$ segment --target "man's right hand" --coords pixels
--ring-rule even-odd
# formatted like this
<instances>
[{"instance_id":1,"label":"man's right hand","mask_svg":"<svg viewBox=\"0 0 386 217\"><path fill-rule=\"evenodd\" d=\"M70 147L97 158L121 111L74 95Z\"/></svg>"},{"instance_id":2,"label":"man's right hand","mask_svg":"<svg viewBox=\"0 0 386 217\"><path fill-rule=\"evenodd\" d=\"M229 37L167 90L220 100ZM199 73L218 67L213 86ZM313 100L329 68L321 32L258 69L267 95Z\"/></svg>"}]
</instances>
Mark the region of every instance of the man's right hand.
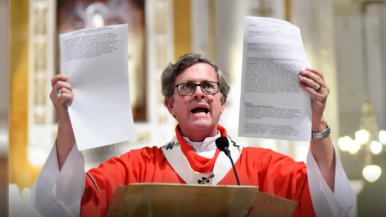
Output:
<instances>
[{"instance_id":1,"label":"man's right hand","mask_svg":"<svg viewBox=\"0 0 386 217\"><path fill-rule=\"evenodd\" d=\"M66 159L72 148L75 143L75 139L67 107L67 102L73 102L73 95L72 91L71 86L67 81L68 77L62 73L58 75L54 76L51 80L52 89L50 95L51 100L55 108L58 119L58 133L56 143L58 162L59 170L61 169Z\"/></svg>"}]
</instances>

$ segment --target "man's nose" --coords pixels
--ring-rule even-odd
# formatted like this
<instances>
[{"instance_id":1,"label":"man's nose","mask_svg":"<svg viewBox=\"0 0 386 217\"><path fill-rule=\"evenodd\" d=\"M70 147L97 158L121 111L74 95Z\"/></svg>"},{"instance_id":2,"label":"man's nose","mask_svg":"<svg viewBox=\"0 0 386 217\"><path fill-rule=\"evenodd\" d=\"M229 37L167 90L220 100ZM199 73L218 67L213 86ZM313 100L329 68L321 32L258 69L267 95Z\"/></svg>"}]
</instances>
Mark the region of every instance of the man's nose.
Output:
<instances>
[{"instance_id":1,"label":"man's nose","mask_svg":"<svg viewBox=\"0 0 386 217\"><path fill-rule=\"evenodd\" d=\"M195 90L193 94L193 95L198 97L206 95L202 92L201 86L196 86Z\"/></svg>"}]
</instances>

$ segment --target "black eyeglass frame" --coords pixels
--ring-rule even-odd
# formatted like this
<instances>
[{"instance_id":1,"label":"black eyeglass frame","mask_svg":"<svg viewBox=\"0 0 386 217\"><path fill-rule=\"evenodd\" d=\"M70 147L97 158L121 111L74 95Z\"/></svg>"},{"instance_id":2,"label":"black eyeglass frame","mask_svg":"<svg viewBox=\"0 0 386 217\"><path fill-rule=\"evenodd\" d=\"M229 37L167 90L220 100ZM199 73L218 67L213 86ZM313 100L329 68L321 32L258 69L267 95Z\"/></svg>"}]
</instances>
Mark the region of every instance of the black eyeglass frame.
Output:
<instances>
[{"instance_id":1,"label":"black eyeglass frame","mask_svg":"<svg viewBox=\"0 0 386 217\"><path fill-rule=\"evenodd\" d=\"M218 82L211 81L207 81L202 83L197 84L188 82L186 83L182 83L175 85L175 89L176 87L177 89L178 94L182 96L190 96L194 94L196 90L196 87L199 86L202 92L206 95L214 95L220 91L221 93L220 83ZM184 84L189 84L194 85L194 88L191 94L181 94L179 89L178 87L181 85L186 85ZM207 93L202 87L203 84L209 84L207 83L212 84L217 84L217 91L213 93Z\"/></svg>"}]
</instances>

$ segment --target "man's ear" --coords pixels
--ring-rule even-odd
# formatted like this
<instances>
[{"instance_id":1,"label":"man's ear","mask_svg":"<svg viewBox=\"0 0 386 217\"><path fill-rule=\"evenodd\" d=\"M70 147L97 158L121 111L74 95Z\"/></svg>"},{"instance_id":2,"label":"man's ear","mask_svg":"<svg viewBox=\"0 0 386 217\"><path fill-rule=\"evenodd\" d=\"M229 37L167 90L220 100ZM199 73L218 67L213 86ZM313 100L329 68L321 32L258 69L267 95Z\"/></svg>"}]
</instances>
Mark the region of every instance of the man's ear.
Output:
<instances>
[{"instance_id":1,"label":"man's ear","mask_svg":"<svg viewBox=\"0 0 386 217\"><path fill-rule=\"evenodd\" d=\"M219 100L221 100L221 114L222 114L225 108L227 98L225 97L223 97Z\"/></svg>"},{"instance_id":2,"label":"man's ear","mask_svg":"<svg viewBox=\"0 0 386 217\"><path fill-rule=\"evenodd\" d=\"M165 98L164 101L164 103L168 110L170 114L174 116L174 111L173 98Z\"/></svg>"}]
</instances>

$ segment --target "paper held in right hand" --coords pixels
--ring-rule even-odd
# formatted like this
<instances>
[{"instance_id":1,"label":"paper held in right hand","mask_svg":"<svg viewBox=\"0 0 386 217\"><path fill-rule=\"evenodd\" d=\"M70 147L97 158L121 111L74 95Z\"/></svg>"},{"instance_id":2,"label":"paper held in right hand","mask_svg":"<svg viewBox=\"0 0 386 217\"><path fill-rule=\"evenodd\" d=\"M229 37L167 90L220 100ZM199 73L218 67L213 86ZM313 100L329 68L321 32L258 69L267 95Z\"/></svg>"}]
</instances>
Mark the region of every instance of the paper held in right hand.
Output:
<instances>
[{"instance_id":1,"label":"paper held in right hand","mask_svg":"<svg viewBox=\"0 0 386 217\"><path fill-rule=\"evenodd\" d=\"M68 106L68 110L70 117L77 145L79 150L89 149L131 140L135 140L135 133L129 93L128 56L128 26L126 24L90 29L86 29L68 33L60 36L61 58L61 73L66 74L71 85L74 97L72 104Z\"/></svg>"},{"instance_id":2,"label":"paper held in right hand","mask_svg":"<svg viewBox=\"0 0 386 217\"><path fill-rule=\"evenodd\" d=\"M301 141L310 141L311 137L311 122L312 118L311 105L311 100L308 94L302 90L298 83L298 77L300 70L306 68L308 64L301 37L299 28L288 22L281 20L271 18L251 17L245 17L244 30L243 62L239 122L239 136Z\"/></svg>"}]
</instances>

